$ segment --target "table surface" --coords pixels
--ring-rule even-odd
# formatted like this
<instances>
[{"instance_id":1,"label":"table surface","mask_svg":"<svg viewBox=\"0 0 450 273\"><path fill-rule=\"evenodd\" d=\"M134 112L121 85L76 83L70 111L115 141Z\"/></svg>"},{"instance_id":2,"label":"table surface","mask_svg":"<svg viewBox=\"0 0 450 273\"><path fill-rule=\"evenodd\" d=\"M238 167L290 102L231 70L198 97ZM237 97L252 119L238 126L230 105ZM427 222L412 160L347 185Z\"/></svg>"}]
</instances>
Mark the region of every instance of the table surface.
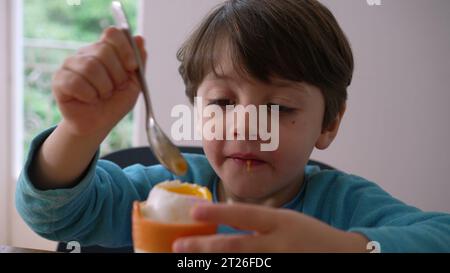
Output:
<instances>
[{"instance_id":1,"label":"table surface","mask_svg":"<svg viewBox=\"0 0 450 273\"><path fill-rule=\"evenodd\" d=\"M28 249L24 248L20 248L8 246L0 245L0 253L55 253L55 252L44 250Z\"/></svg>"}]
</instances>

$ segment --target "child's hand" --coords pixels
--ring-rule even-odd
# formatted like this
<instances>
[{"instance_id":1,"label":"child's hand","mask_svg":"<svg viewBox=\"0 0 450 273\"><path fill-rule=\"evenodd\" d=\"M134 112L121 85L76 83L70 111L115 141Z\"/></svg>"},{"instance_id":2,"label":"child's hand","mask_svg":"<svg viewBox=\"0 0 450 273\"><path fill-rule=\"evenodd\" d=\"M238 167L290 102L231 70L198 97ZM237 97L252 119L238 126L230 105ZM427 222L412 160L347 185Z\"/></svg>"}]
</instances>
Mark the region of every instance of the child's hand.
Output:
<instances>
[{"instance_id":1,"label":"child's hand","mask_svg":"<svg viewBox=\"0 0 450 273\"><path fill-rule=\"evenodd\" d=\"M179 239L175 242L173 248L175 252L295 252L365 252L368 241L364 236L354 233L349 233L338 230L306 215L290 210L269 208L260 206L239 204L225 205L214 205L200 206L193 210L193 218L201 221L232 226L239 229L255 231L252 235L219 235L190 237Z\"/></svg>"},{"instance_id":2,"label":"child's hand","mask_svg":"<svg viewBox=\"0 0 450 273\"><path fill-rule=\"evenodd\" d=\"M81 49L75 56L67 58L62 66L55 74L52 84L52 90L64 119L63 124L75 135L99 134L99 132L108 133L133 107L139 95L140 87L135 72L138 67L132 48L124 33L119 29L111 27L105 30L100 41ZM144 47L144 41L142 37L134 37L145 61L146 53Z\"/></svg>"}]
</instances>

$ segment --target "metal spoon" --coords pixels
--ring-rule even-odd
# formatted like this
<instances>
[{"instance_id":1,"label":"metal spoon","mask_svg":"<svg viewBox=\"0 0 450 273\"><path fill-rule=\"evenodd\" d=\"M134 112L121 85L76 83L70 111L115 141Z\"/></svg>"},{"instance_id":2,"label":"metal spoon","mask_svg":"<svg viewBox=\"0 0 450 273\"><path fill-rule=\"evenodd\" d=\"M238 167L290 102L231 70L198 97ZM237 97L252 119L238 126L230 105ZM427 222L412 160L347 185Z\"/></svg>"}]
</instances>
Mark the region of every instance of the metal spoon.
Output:
<instances>
[{"instance_id":1,"label":"metal spoon","mask_svg":"<svg viewBox=\"0 0 450 273\"><path fill-rule=\"evenodd\" d=\"M186 174L188 166L180 151L163 132L155 120L152 108L148 86L146 80L145 80L144 67L140 52L132 36L132 31L128 19L120 1L112 1L112 9L117 27L123 30L131 44L138 64L137 76L142 88L145 103L146 115L146 129L147 139L154 154L161 164L173 173L179 176Z\"/></svg>"}]
</instances>

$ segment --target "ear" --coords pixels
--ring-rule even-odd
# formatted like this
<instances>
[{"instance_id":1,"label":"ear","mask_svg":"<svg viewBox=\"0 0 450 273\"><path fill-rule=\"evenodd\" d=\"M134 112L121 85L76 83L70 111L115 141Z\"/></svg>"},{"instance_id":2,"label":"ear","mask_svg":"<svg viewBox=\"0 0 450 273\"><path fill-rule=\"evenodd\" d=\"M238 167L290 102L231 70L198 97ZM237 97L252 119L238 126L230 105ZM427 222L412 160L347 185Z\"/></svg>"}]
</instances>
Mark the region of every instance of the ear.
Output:
<instances>
[{"instance_id":1,"label":"ear","mask_svg":"<svg viewBox=\"0 0 450 273\"><path fill-rule=\"evenodd\" d=\"M336 117L334 121L329 124L328 127L323 129L319 137L316 142L316 148L320 150L324 150L329 147L329 146L335 138L337 134L343 117L346 110L346 104L344 104L341 110Z\"/></svg>"}]
</instances>

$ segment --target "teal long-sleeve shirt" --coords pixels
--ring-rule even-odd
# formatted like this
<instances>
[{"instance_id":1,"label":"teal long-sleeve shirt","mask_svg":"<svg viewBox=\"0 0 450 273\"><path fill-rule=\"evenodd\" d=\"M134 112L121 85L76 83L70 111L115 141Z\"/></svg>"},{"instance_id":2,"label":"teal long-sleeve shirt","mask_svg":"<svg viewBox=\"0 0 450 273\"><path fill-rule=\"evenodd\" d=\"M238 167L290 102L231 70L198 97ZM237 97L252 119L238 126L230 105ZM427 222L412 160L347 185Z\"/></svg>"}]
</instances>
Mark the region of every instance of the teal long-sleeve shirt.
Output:
<instances>
[{"instance_id":1,"label":"teal long-sleeve shirt","mask_svg":"<svg viewBox=\"0 0 450 273\"><path fill-rule=\"evenodd\" d=\"M40 146L53 130L49 129L36 137L32 143L27 161L19 179L16 192L16 207L23 219L36 233L45 238L56 241L77 241L84 245L99 245L107 247L132 246L131 231L131 214L133 200L144 201L154 185L164 181L177 179L206 186L212 191L214 202L218 202L216 187L219 179L204 155L185 154L189 167L189 172L183 177L175 176L160 165L148 167L136 165L123 169L111 162L95 158L79 184L75 188L43 191L36 188L29 175L30 167ZM296 196L282 207L311 216L341 230L361 233L370 240L379 242L382 252L450 252L450 214L435 212L424 212L414 207L407 205L391 196L375 184L362 178L339 171L321 170L315 166L306 166L304 184ZM234 233L239 232L228 226L220 226L218 233Z\"/></svg>"}]
</instances>

